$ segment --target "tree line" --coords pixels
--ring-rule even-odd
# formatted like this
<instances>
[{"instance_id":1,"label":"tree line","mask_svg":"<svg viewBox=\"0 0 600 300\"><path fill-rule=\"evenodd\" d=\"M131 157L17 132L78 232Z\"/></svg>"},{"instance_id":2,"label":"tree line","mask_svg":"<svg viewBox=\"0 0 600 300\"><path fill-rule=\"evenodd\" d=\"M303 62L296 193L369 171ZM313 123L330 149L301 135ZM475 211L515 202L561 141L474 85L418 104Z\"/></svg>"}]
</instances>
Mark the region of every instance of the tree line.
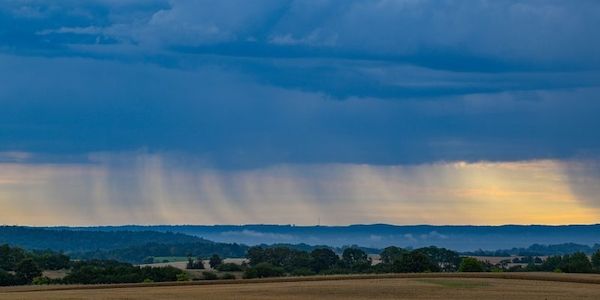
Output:
<instances>
[{"instance_id":1,"label":"tree line","mask_svg":"<svg viewBox=\"0 0 600 300\"><path fill-rule=\"evenodd\" d=\"M584 252L578 252L571 254L549 256L543 262L539 263L539 261L530 261L525 267L517 266L512 267L511 271L522 271L545 272L583 273L600 273L600 249L591 255L591 260Z\"/></svg>"},{"instance_id":2,"label":"tree line","mask_svg":"<svg viewBox=\"0 0 600 300\"><path fill-rule=\"evenodd\" d=\"M503 261L497 264L480 261L472 257L463 257L457 252L443 248L429 247L414 249L405 249L393 246L383 249L380 253L380 263L374 265L371 257L362 249L350 247L338 253L329 248L317 248L311 251L305 251L284 247L266 247L257 246L248 248L245 255L247 262L240 265L225 262L218 254L197 257L194 261L189 255L188 269L204 269L203 258L208 257L211 268L225 273L220 277L212 271L203 271L203 279L232 279L236 277L230 272L242 272L244 278L259 278L289 276L382 273L458 272L525 272L532 271L578 273L600 273L600 251L595 252L590 258L584 252L562 255L551 256L544 260L538 257L524 257L514 261L520 263L509 266L512 261ZM187 271L168 266L164 267L136 266L129 263L112 260L72 260L63 253L48 251L28 251L3 244L0 248L0 285L49 284L94 284L181 281L191 280ZM42 270L66 270L67 274L64 278L52 279L43 276Z\"/></svg>"},{"instance_id":3,"label":"tree line","mask_svg":"<svg viewBox=\"0 0 600 300\"><path fill-rule=\"evenodd\" d=\"M486 256L507 257L512 255L521 256L550 256L571 254L581 252L590 255L600 250L600 244L595 244L591 246L573 243L564 243L560 244L547 245L533 244L526 248L518 248L494 250L480 250L464 252L461 254L473 256Z\"/></svg>"},{"instance_id":4,"label":"tree line","mask_svg":"<svg viewBox=\"0 0 600 300\"><path fill-rule=\"evenodd\" d=\"M433 247L428 247L410 250L393 246L383 249L380 255L381 263L373 264L366 252L357 248L346 248L340 256L329 248L316 249L310 252L282 247L269 248L257 247L252 247L247 251L248 266L244 268L244 278L256 278L286 276L297 276L339 274L393 273L450 272L552 272L577 273L600 273L600 250L595 252L590 259L584 252L578 252L571 254L551 256L544 260L538 257L527 257L518 259L519 263L527 262L527 266L515 265L509 267L509 263L505 261L494 264L471 257L465 257L454 251L443 248Z\"/></svg>"},{"instance_id":5,"label":"tree line","mask_svg":"<svg viewBox=\"0 0 600 300\"><path fill-rule=\"evenodd\" d=\"M371 259L366 252L358 248L345 248L340 256L330 248L319 248L310 252L282 247L267 248L259 247L252 247L247 251L248 266L244 273L245 278L254 278L273 277L289 275L297 276L339 274L368 273L419 272L453 272L458 270L462 260L457 252L442 248L430 247L408 250L392 246L384 249L381 253L381 264L373 264Z\"/></svg>"},{"instance_id":6,"label":"tree line","mask_svg":"<svg viewBox=\"0 0 600 300\"><path fill-rule=\"evenodd\" d=\"M90 259L113 260L137 264L144 263L152 263L154 257L186 256L203 257L207 257L213 254L217 254L223 257L236 258L240 258L244 256L249 247L245 245L237 244L220 243L210 242L211 243L201 242L171 243L153 243L131 246L125 248L106 250L99 250L72 254L76 258L90 260Z\"/></svg>"},{"instance_id":7,"label":"tree line","mask_svg":"<svg viewBox=\"0 0 600 300\"><path fill-rule=\"evenodd\" d=\"M47 249L55 251L60 251L71 254L91 251L102 250L119 249L134 246L144 245L150 243L170 244L187 243L212 243L214 242L197 237L179 233L148 231L103 231L81 230L69 230L58 228L40 228L16 226L0 226L0 244L7 244L28 249Z\"/></svg>"}]
</instances>

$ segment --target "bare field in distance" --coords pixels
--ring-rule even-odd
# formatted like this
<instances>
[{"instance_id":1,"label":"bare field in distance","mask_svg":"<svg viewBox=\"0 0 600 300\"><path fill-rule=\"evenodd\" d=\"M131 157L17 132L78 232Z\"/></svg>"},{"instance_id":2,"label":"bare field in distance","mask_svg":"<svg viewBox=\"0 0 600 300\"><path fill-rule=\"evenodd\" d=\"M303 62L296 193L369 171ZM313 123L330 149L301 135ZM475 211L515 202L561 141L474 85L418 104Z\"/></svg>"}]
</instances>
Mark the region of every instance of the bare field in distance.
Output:
<instances>
[{"instance_id":1,"label":"bare field in distance","mask_svg":"<svg viewBox=\"0 0 600 300\"><path fill-rule=\"evenodd\" d=\"M536 273L478 273L448 273L446 274L398 274L342 276L321 276L297 278L276 278L272 279L201 282L137 284L88 286L37 286L6 288L0 288L0 300L7 299L132 299L251 299L393 299L527 299L600 299L600 275Z\"/></svg>"}]
</instances>

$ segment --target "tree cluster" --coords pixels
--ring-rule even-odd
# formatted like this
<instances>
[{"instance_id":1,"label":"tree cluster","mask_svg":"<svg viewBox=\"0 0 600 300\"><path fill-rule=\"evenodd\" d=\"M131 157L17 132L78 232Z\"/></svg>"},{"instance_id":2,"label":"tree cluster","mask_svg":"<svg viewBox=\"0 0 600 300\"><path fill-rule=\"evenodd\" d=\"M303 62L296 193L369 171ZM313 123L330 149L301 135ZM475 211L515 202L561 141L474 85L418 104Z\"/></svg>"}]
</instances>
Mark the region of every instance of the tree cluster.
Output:
<instances>
[{"instance_id":1,"label":"tree cluster","mask_svg":"<svg viewBox=\"0 0 600 300\"><path fill-rule=\"evenodd\" d=\"M0 245L0 285L19 285L32 283L33 279L42 275L42 270L54 270L65 269L69 267L70 263L69 257L61 253L57 253L49 251L37 251L31 252L15 247L11 247L7 245Z\"/></svg>"},{"instance_id":2,"label":"tree cluster","mask_svg":"<svg viewBox=\"0 0 600 300\"><path fill-rule=\"evenodd\" d=\"M185 243L153 243L155 242L141 245L131 246L124 248L105 250L99 250L82 253L75 253L74 257L82 259L93 259L114 260L136 264L141 263L147 263L152 262L154 257L186 256L203 257L207 257L213 254L216 254L222 257L227 257L231 258L238 257L244 257L247 250L248 246L238 244L197 242Z\"/></svg>"},{"instance_id":3,"label":"tree cluster","mask_svg":"<svg viewBox=\"0 0 600 300\"><path fill-rule=\"evenodd\" d=\"M513 271L542 271L553 272L576 273L600 273L600 250L591 255L591 261L586 254L582 252L578 252L571 254L553 256L549 256L542 264L529 263L525 268L517 268Z\"/></svg>"},{"instance_id":4,"label":"tree cluster","mask_svg":"<svg viewBox=\"0 0 600 300\"><path fill-rule=\"evenodd\" d=\"M380 255L382 264L375 266L379 272L409 273L432 272L456 272L461 262L461 258L458 253L444 248L432 247L419 248L411 251L393 246L384 249Z\"/></svg>"},{"instance_id":5,"label":"tree cluster","mask_svg":"<svg viewBox=\"0 0 600 300\"><path fill-rule=\"evenodd\" d=\"M67 284L97 284L120 283L162 282L167 281L177 281L181 275L185 273L184 271L171 266L161 267L144 267L134 266L130 264L113 261L96 260L84 261L74 262L71 270L68 275L57 282Z\"/></svg>"},{"instance_id":6,"label":"tree cluster","mask_svg":"<svg viewBox=\"0 0 600 300\"><path fill-rule=\"evenodd\" d=\"M289 275L302 276L320 274L380 273L397 272L448 272L457 271L461 260L458 253L443 248L431 247L417 249L411 251L396 247L385 248L381 253L381 264L373 265L370 257L362 250L358 248L347 248L339 255L329 248L319 248L309 252L282 247L267 248L259 247L253 247L248 250L247 255L249 266L245 271L245 278L252 278L271 277Z\"/></svg>"},{"instance_id":7,"label":"tree cluster","mask_svg":"<svg viewBox=\"0 0 600 300\"><path fill-rule=\"evenodd\" d=\"M88 284L154 282L179 280L182 276L187 274L183 271L173 267L144 267L134 266L128 263L106 260L76 261L71 261L69 257L63 254L50 251L27 251L17 247L11 247L3 244L0 248L0 286L35 284ZM59 270L67 269L68 273L63 279L52 279L42 276L44 270Z\"/></svg>"}]
</instances>

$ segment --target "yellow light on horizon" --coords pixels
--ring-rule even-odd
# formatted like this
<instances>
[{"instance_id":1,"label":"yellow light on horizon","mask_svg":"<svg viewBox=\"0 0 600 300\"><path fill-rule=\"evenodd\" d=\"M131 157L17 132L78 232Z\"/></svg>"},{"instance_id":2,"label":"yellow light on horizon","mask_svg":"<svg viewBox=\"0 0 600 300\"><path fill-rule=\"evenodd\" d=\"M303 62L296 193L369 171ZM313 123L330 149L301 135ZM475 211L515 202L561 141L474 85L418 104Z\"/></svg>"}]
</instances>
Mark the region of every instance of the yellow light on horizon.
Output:
<instances>
[{"instance_id":1,"label":"yellow light on horizon","mask_svg":"<svg viewBox=\"0 0 600 300\"><path fill-rule=\"evenodd\" d=\"M564 172L566 162L548 160L520 162L441 163L410 166L378 166L341 164L319 165L282 165L250 170L235 170L223 171L214 169L178 167L163 163L161 156L142 156L131 160L133 165L117 167L103 164L85 165L56 165L0 164L0 220L6 224L51 225L137 224L204 224L277 223L314 224L317 215L328 224L372 223L413 224L568 224L598 223L599 210L573 191L568 176L574 176Z\"/></svg>"}]
</instances>

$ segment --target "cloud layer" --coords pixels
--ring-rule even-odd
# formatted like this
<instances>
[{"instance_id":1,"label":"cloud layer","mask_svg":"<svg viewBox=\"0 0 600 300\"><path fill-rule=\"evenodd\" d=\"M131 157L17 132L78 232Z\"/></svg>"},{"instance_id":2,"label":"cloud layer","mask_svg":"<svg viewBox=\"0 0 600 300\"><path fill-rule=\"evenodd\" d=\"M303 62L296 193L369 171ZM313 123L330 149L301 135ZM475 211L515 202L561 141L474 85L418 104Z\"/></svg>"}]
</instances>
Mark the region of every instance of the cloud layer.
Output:
<instances>
[{"instance_id":1,"label":"cloud layer","mask_svg":"<svg viewBox=\"0 0 600 300\"><path fill-rule=\"evenodd\" d=\"M489 67L513 66L523 68L527 66L598 68L600 44L594 33L600 22L597 17L600 7L596 1L584 0L575 2L530 0L472 1L433 0L379 1L284 1L262 0L252 2L207 0L201 1L107 1L99 0L82 2L64 1L59 3L31 0L4 1L0 8L6 28L3 32L5 45L22 49L46 51L83 50L77 46L129 46L143 52L167 52L180 47L190 47L198 51L237 55L253 55L312 56L316 54L352 58L376 58L384 60L407 60L432 66L467 68L486 68L468 62L479 57L479 62L489 62Z\"/></svg>"}]
</instances>

